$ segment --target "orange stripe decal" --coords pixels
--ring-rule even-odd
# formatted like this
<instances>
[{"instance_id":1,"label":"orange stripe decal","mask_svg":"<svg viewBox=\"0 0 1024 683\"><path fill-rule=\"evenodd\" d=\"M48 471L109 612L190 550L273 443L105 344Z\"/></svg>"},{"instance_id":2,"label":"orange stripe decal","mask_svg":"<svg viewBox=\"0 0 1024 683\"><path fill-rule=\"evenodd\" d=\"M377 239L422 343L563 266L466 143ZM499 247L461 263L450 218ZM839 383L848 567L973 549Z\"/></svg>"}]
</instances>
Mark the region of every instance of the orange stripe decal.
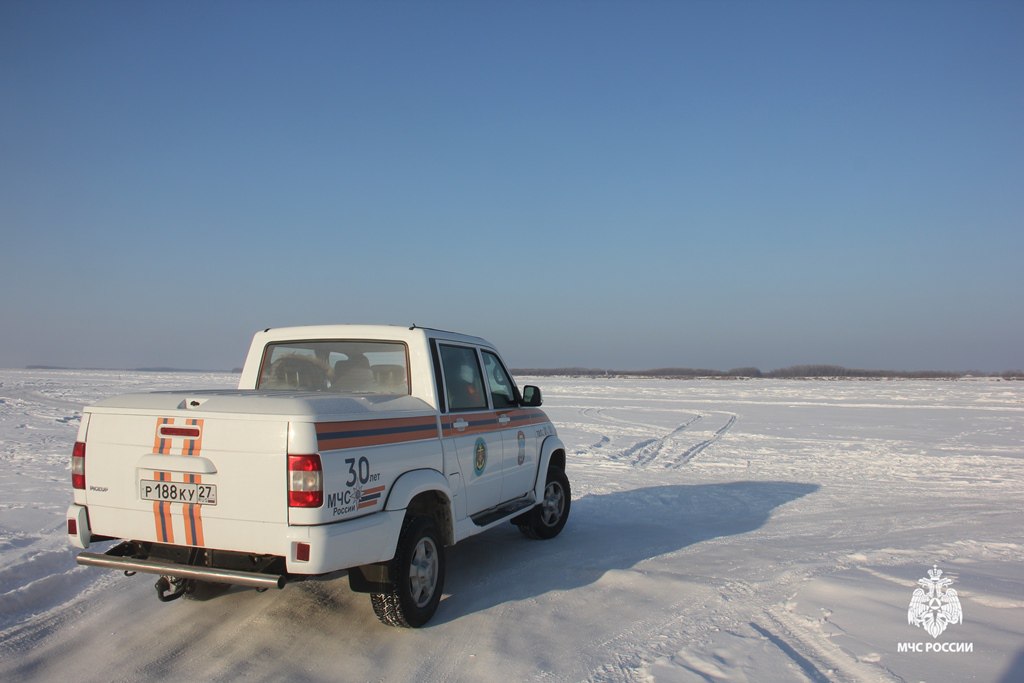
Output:
<instances>
[{"instance_id":1,"label":"orange stripe decal","mask_svg":"<svg viewBox=\"0 0 1024 683\"><path fill-rule=\"evenodd\" d=\"M196 504L182 504L182 511L184 519L186 543L193 546L204 546L204 535L202 515L202 505ZM199 456L202 449L203 419L186 419L186 426L194 426L199 428L199 437L194 439L186 439L182 447L182 455L191 456ZM202 476L198 474L189 474L186 479L187 483L202 484Z\"/></svg>"},{"instance_id":2,"label":"orange stripe decal","mask_svg":"<svg viewBox=\"0 0 1024 683\"><path fill-rule=\"evenodd\" d=\"M170 438L162 436L160 428L165 425L174 425L174 418L158 418L155 431L153 454L170 454L171 442Z\"/></svg>"},{"instance_id":3,"label":"orange stripe decal","mask_svg":"<svg viewBox=\"0 0 1024 683\"><path fill-rule=\"evenodd\" d=\"M423 417L359 420L339 422L323 422L315 424L319 450L334 450L399 443L430 439L436 439L438 435L436 416L424 416Z\"/></svg>"},{"instance_id":4,"label":"orange stripe decal","mask_svg":"<svg viewBox=\"0 0 1024 683\"><path fill-rule=\"evenodd\" d=\"M163 525L163 516L162 503L155 501L152 504L154 516L154 522L157 540L161 541L165 541L162 531Z\"/></svg>"},{"instance_id":5,"label":"orange stripe decal","mask_svg":"<svg viewBox=\"0 0 1024 683\"><path fill-rule=\"evenodd\" d=\"M530 425L546 423L550 420L543 411L534 409L513 409L498 411L487 411L449 414L442 417L442 431L445 438L502 431ZM455 429L454 423L460 420L467 422L468 426L462 430ZM510 419L505 423L498 422L499 416L506 416Z\"/></svg>"},{"instance_id":6,"label":"orange stripe decal","mask_svg":"<svg viewBox=\"0 0 1024 683\"><path fill-rule=\"evenodd\" d=\"M153 501L153 509L156 539L161 542L170 543L174 542L173 526L169 502ZM170 454L171 440L161 435L161 426L175 423L173 418L157 418L155 431L153 451L154 454ZM158 481L171 481L171 474L167 472L155 472L154 475Z\"/></svg>"},{"instance_id":7,"label":"orange stripe decal","mask_svg":"<svg viewBox=\"0 0 1024 683\"><path fill-rule=\"evenodd\" d=\"M174 543L174 536L170 502L155 501L153 506L156 528L157 539L165 543ZM170 473L158 472L156 475L158 481L172 481Z\"/></svg>"},{"instance_id":8,"label":"orange stripe decal","mask_svg":"<svg viewBox=\"0 0 1024 683\"><path fill-rule=\"evenodd\" d=\"M202 506L195 504L181 503L182 526L184 530L186 544L196 546L204 546L204 535L202 515ZM173 507L178 504L165 501L153 501L153 508L155 535L158 541L165 543L175 543ZM174 418L157 418L153 449L154 454L169 455L176 451L172 437L164 434L161 428L175 423ZM184 420L187 427L198 427L199 435L195 438L185 437L180 450L181 454L187 456L197 456L201 453L203 420L194 418ZM156 471L153 475L157 481L172 482L173 477L171 472ZM182 483L202 483L201 474L188 474L182 476Z\"/></svg>"}]
</instances>

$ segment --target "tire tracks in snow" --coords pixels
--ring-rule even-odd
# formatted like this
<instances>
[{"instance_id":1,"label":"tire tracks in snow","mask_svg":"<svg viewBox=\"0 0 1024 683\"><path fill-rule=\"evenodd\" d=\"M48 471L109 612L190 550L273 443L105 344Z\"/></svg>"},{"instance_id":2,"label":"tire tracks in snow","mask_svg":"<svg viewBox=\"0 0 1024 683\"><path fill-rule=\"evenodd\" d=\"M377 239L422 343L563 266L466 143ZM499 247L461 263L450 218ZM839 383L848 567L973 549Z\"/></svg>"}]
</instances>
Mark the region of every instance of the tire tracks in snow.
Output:
<instances>
[{"instance_id":1,"label":"tire tracks in snow","mask_svg":"<svg viewBox=\"0 0 1024 683\"><path fill-rule=\"evenodd\" d=\"M678 426L666 435L647 439L637 442L613 458L620 461L627 461L634 467L645 467L659 457L664 449L676 438L690 426L702 419L703 415L698 413Z\"/></svg>"},{"instance_id":2,"label":"tire tracks in snow","mask_svg":"<svg viewBox=\"0 0 1024 683\"><path fill-rule=\"evenodd\" d=\"M716 442L733 427L737 419L737 415L729 413L722 413L730 416L726 424L717 430L712 437L695 445L686 451L672 467L676 469L683 466L711 445Z\"/></svg>"},{"instance_id":3,"label":"tire tracks in snow","mask_svg":"<svg viewBox=\"0 0 1024 683\"><path fill-rule=\"evenodd\" d=\"M665 469L681 469L695 457L716 442L734 426L737 420L737 414L721 411L706 413L697 413L664 436L645 439L634 444L616 456L611 456L614 461L626 462L634 468L645 468L659 462ZM687 447L685 434L689 427L711 415L729 416L726 422L708 438Z\"/></svg>"}]
</instances>

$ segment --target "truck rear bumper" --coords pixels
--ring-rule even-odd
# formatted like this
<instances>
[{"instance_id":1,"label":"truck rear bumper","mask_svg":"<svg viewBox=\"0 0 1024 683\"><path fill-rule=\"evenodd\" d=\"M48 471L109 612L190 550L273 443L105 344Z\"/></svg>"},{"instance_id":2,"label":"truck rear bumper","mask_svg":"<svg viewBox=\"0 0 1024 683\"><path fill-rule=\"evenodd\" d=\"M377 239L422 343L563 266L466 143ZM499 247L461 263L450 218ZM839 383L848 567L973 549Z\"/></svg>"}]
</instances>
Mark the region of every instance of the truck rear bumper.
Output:
<instances>
[{"instance_id":1,"label":"truck rear bumper","mask_svg":"<svg viewBox=\"0 0 1024 683\"><path fill-rule=\"evenodd\" d=\"M84 549L89 546L92 539L87 507L75 504L71 504L66 513L67 530L69 541L73 546Z\"/></svg>"},{"instance_id":2,"label":"truck rear bumper","mask_svg":"<svg viewBox=\"0 0 1024 683\"><path fill-rule=\"evenodd\" d=\"M325 525L289 527L290 548L286 555L288 574L315 575L329 573L357 566L390 560L394 555L406 510L388 511L374 513L357 519ZM307 545L308 559L299 561L296 550L299 544Z\"/></svg>"},{"instance_id":3,"label":"truck rear bumper","mask_svg":"<svg viewBox=\"0 0 1024 683\"><path fill-rule=\"evenodd\" d=\"M287 530L273 541L273 534L263 533L262 544L267 547L252 553L264 556L277 556L284 560L283 570L273 574L195 565L163 558L134 556L130 548L119 545L104 553L81 552L76 561L83 565L222 583L253 586L261 588L280 587L291 575L297 578L331 573L357 566L385 561L393 557L404 517L404 510L378 512L358 519L326 525L282 527ZM88 507L72 503L66 514L69 543L84 550L95 540L115 540L110 536L96 536L91 527Z\"/></svg>"},{"instance_id":4,"label":"truck rear bumper","mask_svg":"<svg viewBox=\"0 0 1024 683\"><path fill-rule=\"evenodd\" d=\"M147 573L186 579L245 586L264 589L273 588L283 588L286 582L286 577L278 574L267 574L199 566L184 565L164 560L138 559L122 554L128 551L128 544L119 544L104 554L85 552L79 554L76 559L77 564L127 571Z\"/></svg>"}]
</instances>

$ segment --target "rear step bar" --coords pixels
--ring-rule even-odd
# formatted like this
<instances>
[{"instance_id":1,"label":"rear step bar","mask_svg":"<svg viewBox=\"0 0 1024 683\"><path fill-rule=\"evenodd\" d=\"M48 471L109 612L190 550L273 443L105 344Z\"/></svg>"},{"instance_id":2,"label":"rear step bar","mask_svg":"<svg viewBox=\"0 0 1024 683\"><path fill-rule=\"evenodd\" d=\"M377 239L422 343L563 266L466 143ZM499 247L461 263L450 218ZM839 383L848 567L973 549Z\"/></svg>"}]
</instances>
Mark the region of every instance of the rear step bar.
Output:
<instances>
[{"instance_id":1,"label":"rear step bar","mask_svg":"<svg viewBox=\"0 0 1024 683\"><path fill-rule=\"evenodd\" d=\"M146 560L114 555L84 552L77 555L76 562L81 565L100 567L121 570L128 572L139 572L179 578L246 586L263 589L276 588L283 588L286 582L286 576L206 567L181 565L173 562Z\"/></svg>"}]
</instances>

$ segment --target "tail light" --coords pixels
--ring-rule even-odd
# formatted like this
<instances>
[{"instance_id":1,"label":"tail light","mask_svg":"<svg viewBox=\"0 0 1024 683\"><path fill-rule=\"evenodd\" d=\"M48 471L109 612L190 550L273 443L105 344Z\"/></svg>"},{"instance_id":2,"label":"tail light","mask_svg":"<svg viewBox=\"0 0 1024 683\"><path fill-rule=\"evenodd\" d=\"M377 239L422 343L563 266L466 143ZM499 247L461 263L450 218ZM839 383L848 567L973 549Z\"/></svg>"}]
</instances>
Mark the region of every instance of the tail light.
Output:
<instances>
[{"instance_id":1,"label":"tail light","mask_svg":"<svg viewBox=\"0 0 1024 683\"><path fill-rule=\"evenodd\" d=\"M322 464L319 454L307 455L288 455L289 494L289 507L306 508L320 507L323 503L323 485Z\"/></svg>"},{"instance_id":2,"label":"tail light","mask_svg":"<svg viewBox=\"0 0 1024 683\"><path fill-rule=\"evenodd\" d=\"M73 489L85 490L85 466L86 444L83 442L77 442L74 444L71 463L72 479Z\"/></svg>"}]
</instances>

